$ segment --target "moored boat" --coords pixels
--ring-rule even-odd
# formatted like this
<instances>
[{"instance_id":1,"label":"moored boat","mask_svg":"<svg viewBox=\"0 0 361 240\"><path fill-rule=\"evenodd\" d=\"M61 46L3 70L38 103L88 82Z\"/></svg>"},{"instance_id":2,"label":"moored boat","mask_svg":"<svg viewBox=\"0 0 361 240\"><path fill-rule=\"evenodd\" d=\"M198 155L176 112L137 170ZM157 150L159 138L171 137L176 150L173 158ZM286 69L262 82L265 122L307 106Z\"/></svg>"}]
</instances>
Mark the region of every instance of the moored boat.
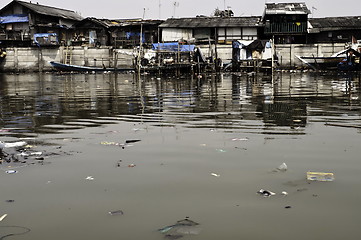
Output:
<instances>
[{"instance_id":1,"label":"moored boat","mask_svg":"<svg viewBox=\"0 0 361 240\"><path fill-rule=\"evenodd\" d=\"M121 72L132 71L135 69L133 68L109 68L103 67L105 68L95 67L83 66L77 65L65 64L57 62L51 61L50 64L56 69L60 71L64 71L85 72L109 72L107 71L114 72Z\"/></svg>"},{"instance_id":2,"label":"moored boat","mask_svg":"<svg viewBox=\"0 0 361 240\"><path fill-rule=\"evenodd\" d=\"M360 61L361 55L360 51L361 41L353 39L352 43L345 49L341 51L336 53L329 57L315 56L301 56L295 55L298 59L311 68L315 70L331 70L350 71L361 70Z\"/></svg>"},{"instance_id":3,"label":"moored boat","mask_svg":"<svg viewBox=\"0 0 361 240\"><path fill-rule=\"evenodd\" d=\"M337 70L338 65L342 60L346 58L346 50L344 50L334 55L329 57L309 56L301 56L295 55L298 59L308 66L314 70Z\"/></svg>"}]
</instances>

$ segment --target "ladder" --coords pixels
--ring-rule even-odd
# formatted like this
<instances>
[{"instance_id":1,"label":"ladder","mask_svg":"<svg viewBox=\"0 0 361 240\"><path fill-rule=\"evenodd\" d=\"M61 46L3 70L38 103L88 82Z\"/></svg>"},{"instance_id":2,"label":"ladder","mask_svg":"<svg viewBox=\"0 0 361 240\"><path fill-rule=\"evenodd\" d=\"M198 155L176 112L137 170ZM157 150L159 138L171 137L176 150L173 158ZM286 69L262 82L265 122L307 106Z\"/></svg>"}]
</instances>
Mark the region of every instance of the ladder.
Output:
<instances>
[{"instance_id":1,"label":"ladder","mask_svg":"<svg viewBox=\"0 0 361 240\"><path fill-rule=\"evenodd\" d=\"M72 49L68 46L67 45L65 49L64 47L63 56L63 60L64 62L62 63L67 64L71 64L72 62Z\"/></svg>"}]
</instances>

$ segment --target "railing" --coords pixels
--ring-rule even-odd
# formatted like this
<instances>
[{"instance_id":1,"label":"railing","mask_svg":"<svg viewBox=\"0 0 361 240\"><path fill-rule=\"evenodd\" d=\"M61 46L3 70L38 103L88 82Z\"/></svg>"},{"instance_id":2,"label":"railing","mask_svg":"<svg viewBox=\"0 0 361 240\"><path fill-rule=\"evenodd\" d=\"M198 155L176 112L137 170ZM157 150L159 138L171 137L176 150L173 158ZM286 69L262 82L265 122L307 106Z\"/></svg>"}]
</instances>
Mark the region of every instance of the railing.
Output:
<instances>
[{"instance_id":1,"label":"railing","mask_svg":"<svg viewBox=\"0 0 361 240\"><path fill-rule=\"evenodd\" d=\"M27 34L25 34L20 31L0 31L0 40L19 40L23 41L26 40L30 40L30 36Z\"/></svg>"},{"instance_id":2,"label":"railing","mask_svg":"<svg viewBox=\"0 0 361 240\"><path fill-rule=\"evenodd\" d=\"M270 34L277 33L306 33L307 31L307 23L305 22L291 22L289 23L266 23L265 28L265 33L272 33Z\"/></svg>"}]
</instances>

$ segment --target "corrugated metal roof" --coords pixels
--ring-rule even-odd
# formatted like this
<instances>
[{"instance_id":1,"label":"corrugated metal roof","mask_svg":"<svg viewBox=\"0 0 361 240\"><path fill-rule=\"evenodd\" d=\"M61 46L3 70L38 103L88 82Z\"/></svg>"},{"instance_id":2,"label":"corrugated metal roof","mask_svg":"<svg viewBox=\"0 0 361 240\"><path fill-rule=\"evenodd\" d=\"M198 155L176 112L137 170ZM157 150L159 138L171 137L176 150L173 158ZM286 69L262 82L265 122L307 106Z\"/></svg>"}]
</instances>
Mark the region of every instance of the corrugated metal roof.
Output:
<instances>
[{"instance_id":1,"label":"corrugated metal roof","mask_svg":"<svg viewBox=\"0 0 361 240\"><path fill-rule=\"evenodd\" d=\"M353 16L349 17L336 17L316 18L310 18L309 20L309 24L310 22L312 28L327 29L338 29L342 28L343 29L361 29L361 16Z\"/></svg>"},{"instance_id":2,"label":"corrugated metal roof","mask_svg":"<svg viewBox=\"0 0 361 240\"><path fill-rule=\"evenodd\" d=\"M261 17L229 17L225 18L219 17L198 17L194 18L174 18L168 19L158 27L163 28L204 28L225 27L256 27L260 25L260 21Z\"/></svg>"},{"instance_id":3,"label":"corrugated metal roof","mask_svg":"<svg viewBox=\"0 0 361 240\"><path fill-rule=\"evenodd\" d=\"M265 10L265 14L269 15L288 14L309 14L311 13L304 2L300 2L302 3L266 3Z\"/></svg>"},{"instance_id":4,"label":"corrugated metal roof","mask_svg":"<svg viewBox=\"0 0 361 240\"><path fill-rule=\"evenodd\" d=\"M13 2L16 2L25 7L39 14L48 15L65 19L67 19L79 21L83 19L84 18L74 11L63 9L37 4L21 1L16 0Z\"/></svg>"},{"instance_id":5,"label":"corrugated metal roof","mask_svg":"<svg viewBox=\"0 0 361 240\"><path fill-rule=\"evenodd\" d=\"M83 21L77 24L78 26L82 24L82 22L86 21L90 21L96 24L98 24L106 28L115 27L134 26L140 26L141 24L149 26L150 25L158 25L164 21L162 20L152 20L132 19L100 19L92 17L88 17L88 18L81 20Z\"/></svg>"}]
</instances>

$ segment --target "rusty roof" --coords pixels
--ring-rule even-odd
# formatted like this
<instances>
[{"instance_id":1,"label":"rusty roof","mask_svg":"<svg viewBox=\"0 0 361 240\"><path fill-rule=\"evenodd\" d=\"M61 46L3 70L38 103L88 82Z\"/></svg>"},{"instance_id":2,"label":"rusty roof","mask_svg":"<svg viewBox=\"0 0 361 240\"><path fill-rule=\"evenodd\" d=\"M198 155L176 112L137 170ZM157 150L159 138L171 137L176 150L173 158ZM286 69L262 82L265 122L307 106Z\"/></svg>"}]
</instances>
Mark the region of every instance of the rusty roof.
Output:
<instances>
[{"instance_id":1,"label":"rusty roof","mask_svg":"<svg viewBox=\"0 0 361 240\"><path fill-rule=\"evenodd\" d=\"M304 2L299 2L301 3L266 3L265 10L264 14L269 15L288 14L295 14L300 15L309 14L311 13Z\"/></svg>"},{"instance_id":2,"label":"rusty roof","mask_svg":"<svg viewBox=\"0 0 361 240\"><path fill-rule=\"evenodd\" d=\"M117 27L136 26L144 25L148 26L153 25L157 25L161 24L164 20L153 20L133 19L102 19L91 17L89 17L84 19L75 26L79 26L83 24L84 22L89 21L104 27L105 28Z\"/></svg>"},{"instance_id":3,"label":"rusty roof","mask_svg":"<svg viewBox=\"0 0 361 240\"><path fill-rule=\"evenodd\" d=\"M67 19L79 21L83 19L83 17L79 14L73 11L54 7L37 4L22 1L16 0L12 1L21 5L27 8L36 13L44 15L48 15L65 19Z\"/></svg>"},{"instance_id":4,"label":"rusty roof","mask_svg":"<svg viewBox=\"0 0 361 240\"><path fill-rule=\"evenodd\" d=\"M324 31L336 30L351 29L361 29L361 16L349 16L347 17L335 17L315 18L310 18L309 21L311 30L312 29L316 29Z\"/></svg>"},{"instance_id":5,"label":"rusty roof","mask_svg":"<svg viewBox=\"0 0 361 240\"><path fill-rule=\"evenodd\" d=\"M261 17L198 17L194 18L172 18L168 19L158 27L163 28L203 28L226 27L257 27L261 24L260 21Z\"/></svg>"}]
</instances>

